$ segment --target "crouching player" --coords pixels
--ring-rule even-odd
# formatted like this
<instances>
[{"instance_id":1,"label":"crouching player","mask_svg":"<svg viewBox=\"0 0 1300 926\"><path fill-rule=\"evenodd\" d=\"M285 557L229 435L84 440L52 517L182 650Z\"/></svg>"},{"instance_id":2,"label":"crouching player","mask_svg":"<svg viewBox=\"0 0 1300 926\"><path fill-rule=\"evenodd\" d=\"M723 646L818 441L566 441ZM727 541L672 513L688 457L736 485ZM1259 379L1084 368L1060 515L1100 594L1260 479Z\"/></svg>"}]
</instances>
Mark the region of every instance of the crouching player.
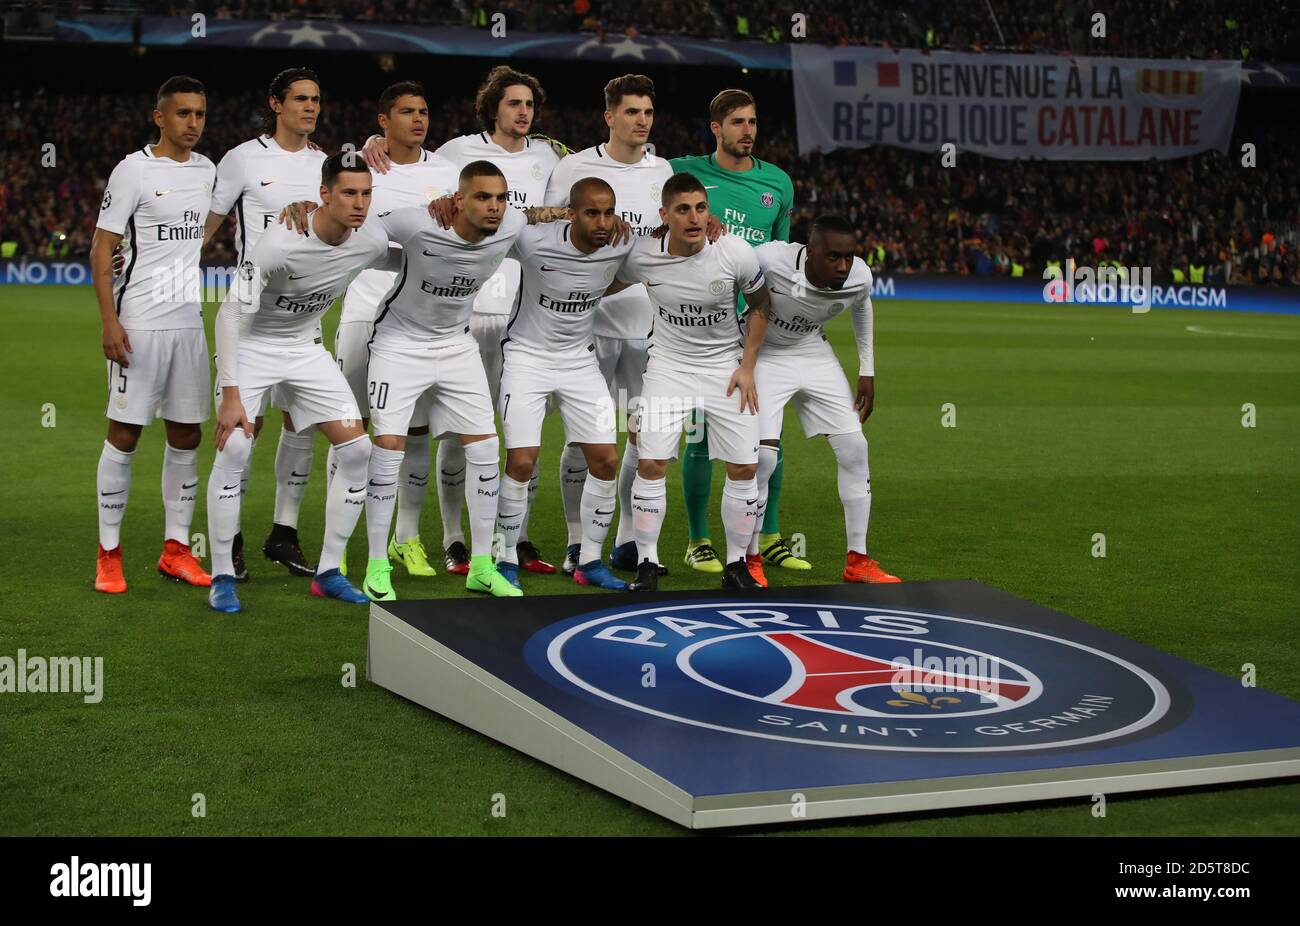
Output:
<instances>
[{"instance_id":1,"label":"crouching player","mask_svg":"<svg viewBox=\"0 0 1300 926\"><path fill-rule=\"evenodd\" d=\"M282 224L266 229L249 260L243 262L216 319L218 378L222 396L215 436L217 451L208 486L207 500L214 573L208 602L214 610L230 613L242 610L235 589L232 546L240 512L240 479L251 449L252 421L267 390L280 386L295 424L300 429L315 423L333 446L338 467L327 494L324 542L311 593L363 605L369 600L339 572L343 551L364 504L371 445L346 379L319 339L318 318L341 296L357 273L370 267L393 269L400 266L401 249L389 250L388 237L378 223L365 224L372 193L370 170L351 152L332 155L323 163L319 208L312 213L305 236Z\"/></svg>"},{"instance_id":2,"label":"crouching player","mask_svg":"<svg viewBox=\"0 0 1300 926\"><path fill-rule=\"evenodd\" d=\"M755 372L759 400L760 442L757 481L761 509L765 504L768 478L775 467L785 405L793 401L806 437L827 434L838 466L838 489L844 512L848 553L843 579L850 582L899 582L867 554L866 539L871 501L868 449L862 426L874 405L874 371L871 293L873 276L863 260L855 255L856 239L851 225L839 216L824 215L814 220L808 245L776 241L760 244L755 250L772 297L769 324ZM856 400L851 394L834 353L824 335L824 324L849 308L860 360ZM747 561L760 564L757 535L749 548Z\"/></svg>"}]
</instances>

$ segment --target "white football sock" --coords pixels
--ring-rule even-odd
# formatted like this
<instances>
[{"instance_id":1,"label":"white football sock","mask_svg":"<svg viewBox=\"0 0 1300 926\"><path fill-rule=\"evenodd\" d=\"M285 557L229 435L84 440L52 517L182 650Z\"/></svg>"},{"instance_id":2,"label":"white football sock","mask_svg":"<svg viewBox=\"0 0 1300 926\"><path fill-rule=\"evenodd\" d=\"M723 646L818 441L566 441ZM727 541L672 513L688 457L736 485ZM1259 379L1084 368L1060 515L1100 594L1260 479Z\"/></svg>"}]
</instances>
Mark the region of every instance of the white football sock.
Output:
<instances>
[{"instance_id":1,"label":"white football sock","mask_svg":"<svg viewBox=\"0 0 1300 926\"><path fill-rule=\"evenodd\" d=\"M620 514L614 545L619 546L635 539L635 519L632 514L632 508L630 498L634 481L639 478L637 471L639 460L638 446L629 440L626 446L617 480L618 486L617 490Z\"/></svg>"},{"instance_id":2,"label":"white football sock","mask_svg":"<svg viewBox=\"0 0 1300 926\"><path fill-rule=\"evenodd\" d=\"M107 552L120 546L120 527L123 520L131 483L131 463L135 451L126 452L118 450L105 440L97 470L99 543Z\"/></svg>"},{"instance_id":3,"label":"white football sock","mask_svg":"<svg viewBox=\"0 0 1300 926\"><path fill-rule=\"evenodd\" d=\"M724 482L721 506L721 515L726 537L726 560L728 564L743 560L755 532L760 527L756 519L758 488L755 479L736 481L728 477Z\"/></svg>"},{"instance_id":4,"label":"white football sock","mask_svg":"<svg viewBox=\"0 0 1300 926\"><path fill-rule=\"evenodd\" d=\"M528 529L533 503L537 492L539 481L540 459L540 453L538 458L535 462L533 470L527 485L526 502L521 521L518 540L523 543L529 541Z\"/></svg>"},{"instance_id":5,"label":"white football sock","mask_svg":"<svg viewBox=\"0 0 1300 926\"><path fill-rule=\"evenodd\" d=\"M518 563L517 547L526 505L529 485L525 482L520 482L505 474L501 478L496 519L496 531L501 537L501 547L498 554L498 562Z\"/></svg>"},{"instance_id":6,"label":"white football sock","mask_svg":"<svg viewBox=\"0 0 1300 926\"><path fill-rule=\"evenodd\" d=\"M629 493L629 508L624 509L621 518L632 521L638 553L638 563L647 559L656 564L660 562L657 549L657 543L666 513L666 502L665 479L644 479L638 473L633 480ZM632 517L627 517L629 511Z\"/></svg>"},{"instance_id":7,"label":"white football sock","mask_svg":"<svg viewBox=\"0 0 1300 926\"><path fill-rule=\"evenodd\" d=\"M375 446L369 456L367 491L365 503L368 544L368 558L373 559L387 559L387 549L397 491L397 481L404 451L387 449ZM345 479L341 451L338 459L339 467L336 480Z\"/></svg>"},{"instance_id":8,"label":"white football sock","mask_svg":"<svg viewBox=\"0 0 1300 926\"><path fill-rule=\"evenodd\" d=\"M494 436L464 446L465 462L464 489L470 524L471 556L490 555L492 551L493 534L496 523L500 482L500 441Z\"/></svg>"},{"instance_id":9,"label":"white football sock","mask_svg":"<svg viewBox=\"0 0 1300 926\"><path fill-rule=\"evenodd\" d=\"M430 439L428 434L407 435L405 454L399 473L395 538L400 544L418 537L420 520L426 494L430 472Z\"/></svg>"},{"instance_id":10,"label":"white football sock","mask_svg":"<svg viewBox=\"0 0 1300 926\"><path fill-rule=\"evenodd\" d=\"M363 507L368 505L367 489L368 467L372 451L370 438L364 434L336 447L337 473L327 493L323 544L317 568L318 574L340 567L345 549Z\"/></svg>"},{"instance_id":11,"label":"white football sock","mask_svg":"<svg viewBox=\"0 0 1300 926\"><path fill-rule=\"evenodd\" d=\"M198 479L197 474L196 450L182 450L174 448L168 444L165 448L162 472L162 493L165 511L165 539L175 540L187 547L190 543L190 529L196 504Z\"/></svg>"},{"instance_id":12,"label":"white football sock","mask_svg":"<svg viewBox=\"0 0 1300 926\"><path fill-rule=\"evenodd\" d=\"M233 539L239 528L242 499L241 478L247 470L253 442L241 428L237 428L228 436L225 447L216 452L207 487L208 540L211 553L212 575L234 576L232 553Z\"/></svg>"},{"instance_id":13,"label":"white football sock","mask_svg":"<svg viewBox=\"0 0 1300 926\"><path fill-rule=\"evenodd\" d=\"M247 461L240 475L240 488L241 510L242 513L242 501L246 496L251 475L253 454L258 442L258 437L254 436L249 440ZM235 526L236 533L240 532L242 528L238 519Z\"/></svg>"},{"instance_id":14,"label":"white football sock","mask_svg":"<svg viewBox=\"0 0 1300 926\"><path fill-rule=\"evenodd\" d=\"M438 477L437 490L442 528L444 550L456 541L464 542L462 523L463 499L468 490L466 484L466 464L464 448L459 439L453 436L439 441L436 453L436 463Z\"/></svg>"},{"instance_id":15,"label":"white football sock","mask_svg":"<svg viewBox=\"0 0 1300 926\"><path fill-rule=\"evenodd\" d=\"M332 444L327 454L326 469L327 493L338 467L336 448Z\"/></svg>"},{"instance_id":16,"label":"white football sock","mask_svg":"<svg viewBox=\"0 0 1300 926\"><path fill-rule=\"evenodd\" d=\"M567 546L581 542L584 532L584 516L581 508L588 471L585 456L581 447L575 444L566 444L560 460L560 474L563 506L567 530Z\"/></svg>"},{"instance_id":17,"label":"white football sock","mask_svg":"<svg viewBox=\"0 0 1300 926\"><path fill-rule=\"evenodd\" d=\"M582 564L600 560L603 546L613 519L616 508L617 485L615 480L601 480L588 472L581 497L581 520L582 528L581 551L577 561Z\"/></svg>"},{"instance_id":18,"label":"white football sock","mask_svg":"<svg viewBox=\"0 0 1300 926\"><path fill-rule=\"evenodd\" d=\"M296 529L302 502L305 495L314 455L313 444L317 428L310 425L297 432L281 430L275 458L276 487L274 523Z\"/></svg>"},{"instance_id":19,"label":"white football sock","mask_svg":"<svg viewBox=\"0 0 1300 926\"><path fill-rule=\"evenodd\" d=\"M838 489L844 513L847 547L848 551L867 553L867 537L871 504L871 490L868 457L868 445L865 437L860 431L829 436L829 441L836 458L838 471L837 478Z\"/></svg>"},{"instance_id":20,"label":"white football sock","mask_svg":"<svg viewBox=\"0 0 1300 926\"><path fill-rule=\"evenodd\" d=\"M777 465L778 455L778 446L760 445L756 476L756 482L759 502L756 512L756 523L758 527L751 538L747 551L748 555L757 555L759 551L759 543L768 500L768 482Z\"/></svg>"}]
</instances>

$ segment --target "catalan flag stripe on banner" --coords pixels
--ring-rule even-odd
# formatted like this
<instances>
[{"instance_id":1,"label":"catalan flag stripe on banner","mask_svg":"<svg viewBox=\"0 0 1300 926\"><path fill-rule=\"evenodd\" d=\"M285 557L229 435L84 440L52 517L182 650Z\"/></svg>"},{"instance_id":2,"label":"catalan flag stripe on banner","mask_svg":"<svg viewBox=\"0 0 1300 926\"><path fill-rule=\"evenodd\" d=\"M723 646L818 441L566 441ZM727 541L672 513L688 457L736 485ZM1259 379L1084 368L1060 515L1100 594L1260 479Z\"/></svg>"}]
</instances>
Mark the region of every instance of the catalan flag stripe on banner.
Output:
<instances>
[{"instance_id":1,"label":"catalan flag stripe on banner","mask_svg":"<svg viewBox=\"0 0 1300 926\"><path fill-rule=\"evenodd\" d=\"M1175 95L1199 95L1204 89L1204 72L1200 70L1160 69L1145 68L1140 70L1139 81L1139 88L1142 92Z\"/></svg>"}]
</instances>

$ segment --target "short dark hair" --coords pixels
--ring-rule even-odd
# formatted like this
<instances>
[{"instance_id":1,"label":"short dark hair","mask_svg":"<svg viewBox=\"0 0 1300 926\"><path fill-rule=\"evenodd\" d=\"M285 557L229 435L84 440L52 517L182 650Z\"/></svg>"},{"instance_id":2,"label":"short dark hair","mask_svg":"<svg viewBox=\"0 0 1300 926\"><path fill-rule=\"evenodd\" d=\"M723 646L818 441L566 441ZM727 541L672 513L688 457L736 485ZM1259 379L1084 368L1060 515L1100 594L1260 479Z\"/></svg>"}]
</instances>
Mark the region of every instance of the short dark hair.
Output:
<instances>
[{"instance_id":1,"label":"short dark hair","mask_svg":"<svg viewBox=\"0 0 1300 926\"><path fill-rule=\"evenodd\" d=\"M320 87L320 81L315 71L305 67L284 69L274 77L268 89L268 98L273 97L283 103L290 87L295 82L301 80L309 80L315 83ZM273 136L276 130L277 114L268 104L266 109L262 116L264 133Z\"/></svg>"},{"instance_id":2,"label":"short dark hair","mask_svg":"<svg viewBox=\"0 0 1300 926\"><path fill-rule=\"evenodd\" d=\"M484 131L490 134L495 130L497 112L508 86L519 85L527 86L532 93L534 104L534 123L547 96L537 78L529 74L518 71L507 65L499 65L491 70L484 82L477 91L475 99L475 109Z\"/></svg>"},{"instance_id":3,"label":"short dark hair","mask_svg":"<svg viewBox=\"0 0 1300 926\"><path fill-rule=\"evenodd\" d=\"M728 115L735 110L747 106L757 106L754 98L748 91L733 88L724 90L717 94L710 103L709 108L710 120L721 124Z\"/></svg>"},{"instance_id":4,"label":"short dark hair","mask_svg":"<svg viewBox=\"0 0 1300 926\"><path fill-rule=\"evenodd\" d=\"M569 199L570 207L576 210L580 202L585 202L588 195L602 193L607 193L613 198L615 193L611 185L602 178L592 176L580 179L573 184L570 190Z\"/></svg>"},{"instance_id":5,"label":"short dark hair","mask_svg":"<svg viewBox=\"0 0 1300 926\"><path fill-rule=\"evenodd\" d=\"M165 101L176 93L197 93L207 95L204 85L198 80L188 76L178 75L169 78L159 87L156 104L156 109L161 110Z\"/></svg>"},{"instance_id":6,"label":"short dark hair","mask_svg":"<svg viewBox=\"0 0 1300 926\"><path fill-rule=\"evenodd\" d=\"M661 203L666 209L671 200L677 196L694 192L702 193L707 197L706 189L700 180L694 175L688 172L674 173L670 179L665 182L662 189Z\"/></svg>"},{"instance_id":7,"label":"short dark hair","mask_svg":"<svg viewBox=\"0 0 1300 926\"><path fill-rule=\"evenodd\" d=\"M378 102L379 113L388 117L399 98L404 95L411 95L425 99L427 104L427 95L422 84L415 81L403 81L394 84L385 89L380 96Z\"/></svg>"},{"instance_id":8,"label":"short dark hair","mask_svg":"<svg viewBox=\"0 0 1300 926\"><path fill-rule=\"evenodd\" d=\"M637 74L627 74L611 80L604 87L606 110L612 112L616 110L622 98L627 95L648 96L653 102L655 95L654 81L648 76Z\"/></svg>"},{"instance_id":9,"label":"short dark hair","mask_svg":"<svg viewBox=\"0 0 1300 926\"><path fill-rule=\"evenodd\" d=\"M335 181L340 174L347 172L363 173L370 174L369 169L364 160L358 152L352 149L345 149L331 155L322 163L321 184L328 189L332 189Z\"/></svg>"},{"instance_id":10,"label":"short dark hair","mask_svg":"<svg viewBox=\"0 0 1300 926\"><path fill-rule=\"evenodd\" d=\"M500 177L504 180L504 175L498 166L488 160L477 160L466 164L459 174L459 184L464 185L473 179L479 177Z\"/></svg>"},{"instance_id":11,"label":"short dark hair","mask_svg":"<svg viewBox=\"0 0 1300 926\"><path fill-rule=\"evenodd\" d=\"M837 214L823 214L814 218L811 224L812 234L838 233L850 235L856 237L856 231L853 225L848 220Z\"/></svg>"}]
</instances>

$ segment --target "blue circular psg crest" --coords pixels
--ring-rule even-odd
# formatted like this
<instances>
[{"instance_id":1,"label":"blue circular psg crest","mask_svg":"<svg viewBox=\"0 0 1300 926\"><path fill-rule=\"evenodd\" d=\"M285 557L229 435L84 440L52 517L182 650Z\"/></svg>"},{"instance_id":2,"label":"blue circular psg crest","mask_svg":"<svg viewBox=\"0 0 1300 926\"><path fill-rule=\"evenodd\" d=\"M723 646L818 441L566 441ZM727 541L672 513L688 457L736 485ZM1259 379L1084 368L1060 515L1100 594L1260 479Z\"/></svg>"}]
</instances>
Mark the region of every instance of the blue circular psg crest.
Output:
<instances>
[{"instance_id":1,"label":"blue circular psg crest","mask_svg":"<svg viewBox=\"0 0 1300 926\"><path fill-rule=\"evenodd\" d=\"M682 724L754 737L822 746L890 751L980 753L1072 747L1125 737L1153 725L1167 714L1172 699L1164 685L1149 672L1113 654L1061 636L987 620L922 611L824 602L764 602L762 607L716 602L668 602L588 614L546 626L528 641L525 654L532 669L561 690Z\"/></svg>"}]
</instances>

